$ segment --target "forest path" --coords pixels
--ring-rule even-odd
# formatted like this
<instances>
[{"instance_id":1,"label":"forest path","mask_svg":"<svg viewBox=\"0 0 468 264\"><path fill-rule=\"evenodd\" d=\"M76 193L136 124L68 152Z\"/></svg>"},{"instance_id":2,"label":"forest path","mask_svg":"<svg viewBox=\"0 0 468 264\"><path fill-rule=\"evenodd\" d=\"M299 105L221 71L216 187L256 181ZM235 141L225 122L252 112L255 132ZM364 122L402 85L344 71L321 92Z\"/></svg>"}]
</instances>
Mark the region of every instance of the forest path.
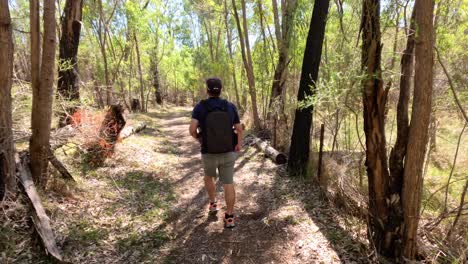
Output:
<instances>
[{"instance_id":1,"label":"forest path","mask_svg":"<svg viewBox=\"0 0 468 264\"><path fill-rule=\"evenodd\" d=\"M221 209L217 216L209 216L207 212L207 197L203 184L203 174L199 151L199 144L188 135L188 125L190 121L190 108L171 108L167 110L129 116L130 123L143 120L149 123L149 128L119 143L114 156L106 161L105 167L93 172L93 177L84 176L82 201L88 204L84 212L68 207L71 215L65 227L57 228L68 237L59 242L67 257L77 263L201 263L362 263L368 260L363 254L366 247L359 242L361 234L350 234L344 226L351 224L319 197L317 189L298 180L292 180L284 176L283 169L274 164L253 147L246 147L239 154L235 167L235 180L237 195L235 211L237 226L232 229L224 229L223 222L225 206L222 186L218 186L217 196Z\"/></svg>"}]
</instances>

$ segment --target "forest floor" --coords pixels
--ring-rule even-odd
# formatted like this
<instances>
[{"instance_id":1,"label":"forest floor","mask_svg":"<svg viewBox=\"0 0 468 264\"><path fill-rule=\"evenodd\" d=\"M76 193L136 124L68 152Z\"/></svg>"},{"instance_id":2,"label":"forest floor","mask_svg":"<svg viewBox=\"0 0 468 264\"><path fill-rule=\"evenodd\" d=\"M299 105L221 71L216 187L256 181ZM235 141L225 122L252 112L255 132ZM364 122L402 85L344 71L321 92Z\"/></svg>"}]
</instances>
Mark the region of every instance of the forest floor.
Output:
<instances>
[{"instance_id":1,"label":"forest floor","mask_svg":"<svg viewBox=\"0 0 468 264\"><path fill-rule=\"evenodd\" d=\"M235 179L237 194L236 210L237 226L231 230L223 228L224 204L222 186L218 184L217 197L222 207L217 216L208 216L207 199L203 184L203 171L201 165L198 143L188 135L188 125L190 121L190 108L167 108L144 114L132 114L128 116L128 124L135 124L143 121L149 124L147 129L118 143L114 155L96 170L76 161L73 155L61 155L60 159L75 165L72 170L78 182L73 188L57 185L44 202L50 216L59 246L66 260L77 263L369 263L369 252L365 232L355 220L323 199L318 188L304 180L286 177L283 167L275 165L254 147L246 147L240 152L235 167Z\"/></svg>"}]
</instances>

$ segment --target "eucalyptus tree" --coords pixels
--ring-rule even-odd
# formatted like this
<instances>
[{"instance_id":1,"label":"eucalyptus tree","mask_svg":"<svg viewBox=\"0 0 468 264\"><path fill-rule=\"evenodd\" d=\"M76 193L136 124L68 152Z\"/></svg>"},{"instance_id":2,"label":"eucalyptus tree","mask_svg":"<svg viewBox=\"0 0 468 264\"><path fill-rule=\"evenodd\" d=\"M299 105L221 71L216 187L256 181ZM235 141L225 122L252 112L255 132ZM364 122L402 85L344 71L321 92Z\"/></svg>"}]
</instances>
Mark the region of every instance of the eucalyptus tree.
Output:
<instances>
[{"instance_id":1,"label":"eucalyptus tree","mask_svg":"<svg viewBox=\"0 0 468 264\"><path fill-rule=\"evenodd\" d=\"M249 93L251 98L253 121L254 119L254 125L256 129L260 129L261 127L257 104L257 97L256 92L255 81L254 68L252 60L251 48L249 38L247 18L247 14L245 0L241 0L242 12L242 27L241 25L239 17L235 0L232 0L232 7L234 12L234 16L236 20L238 35L241 47L241 52L245 70L247 77L249 88Z\"/></svg>"},{"instance_id":2,"label":"eucalyptus tree","mask_svg":"<svg viewBox=\"0 0 468 264\"><path fill-rule=\"evenodd\" d=\"M298 102L303 101L315 93L322 53L322 49L329 6L329 0L315 0L314 6L309 28L303 61L300 84L298 94ZM302 174L306 171L309 156L310 140L310 131L312 123L312 117L313 105L305 107L298 107L296 111L292 135L289 155L288 170L291 175L298 175Z\"/></svg>"},{"instance_id":3,"label":"eucalyptus tree","mask_svg":"<svg viewBox=\"0 0 468 264\"><path fill-rule=\"evenodd\" d=\"M420 33L409 35L407 49L402 58L403 72L399 102L399 133L395 150L391 154L391 174L388 167L385 131L385 120L388 89L384 89L381 72L381 59L382 53L380 19L380 0L365 0L363 4L362 19L362 68L364 75L363 81L364 129L366 136L366 162L368 178L369 198L369 237L378 252L386 257L414 260L417 252L417 231L419 219L422 187L422 173L427 143L432 101L433 69L433 45L434 41L433 22L433 1L416 0L414 8L414 24L410 27ZM411 76L411 57L413 44L415 49L414 93L410 123L407 122L408 86L408 76ZM407 141L400 141L407 136Z\"/></svg>"},{"instance_id":4,"label":"eucalyptus tree","mask_svg":"<svg viewBox=\"0 0 468 264\"><path fill-rule=\"evenodd\" d=\"M82 16L83 0L67 0L61 18L61 35L59 45L59 59L58 82L57 91L59 95L65 102L70 101L79 101L79 87L77 55L78 51L82 21ZM73 114L76 108L76 107L67 105L65 108L66 113L62 114L59 123L62 126L69 124L72 120L68 116Z\"/></svg>"},{"instance_id":5,"label":"eucalyptus tree","mask_svg":"<svg viewBox=\"0 0 468 264\"><path fill-rule=\"evenodd\" d=\"M15 190L15 170L14 151L12 125L12 99L11 95L13 66L13 48L12 27L12 23L8 4L8 0L0 0L0 61L3 61L0 65L0 201L2 201L4 197Z\"/></svg>"},{"instance_id":6,"label":"eucalyptus tree","mask_svg":"<svg viewBox=\"0 0 468 264\"><path fill-rule=\"evenodd\" d=\"M420 210L423 182L423 167L428 139L428 129L430 121L432 102L433 78L434 52L434 30L433 26L434 8L434 2L425 0L416 0L414 8L416 11L415 18L415 22L420 33L416 35L415 45L414 93L411 116L411 121L408 133L408 137L407 154L405 160L404 177L402 195L402 205L404 213L403 236L403 245L402 256L407 259L414 260L418 251L417 244L417 237L419 218Z\"/></svg>"},{"instance_id":7,"label":"eucalyptus tree","mask_svg":"<svg viewBox=\"0 0 468 264\"><path fill-rule=\"evenodd\" d=\"M40 51L40 36L41 36L39 19L40 15L39 8L39 0L30 0L30 20L31 42L31 59L32 81L32 89L33 93L32 106L31 125L32 133L30 141L29 151L31 156L31 169L33 178L38 185L44 188L47 181L48 176L47 172L50 134L52 114L54 71L55 65L56 31L55 11L56 7L54 1L44 0L43 7L43 26L44 30L42 36L42 58Z\"/></svg>"}]
</instances>

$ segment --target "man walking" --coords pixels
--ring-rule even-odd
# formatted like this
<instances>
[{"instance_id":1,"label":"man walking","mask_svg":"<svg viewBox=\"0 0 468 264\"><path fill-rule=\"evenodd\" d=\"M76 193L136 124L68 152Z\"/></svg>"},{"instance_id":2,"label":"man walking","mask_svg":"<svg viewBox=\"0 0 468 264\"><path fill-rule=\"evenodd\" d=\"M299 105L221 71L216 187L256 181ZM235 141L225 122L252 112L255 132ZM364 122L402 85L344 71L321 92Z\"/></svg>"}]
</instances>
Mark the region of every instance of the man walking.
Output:
<instances>
[{"instance_id":1,"label":"man walking","mask_svg":"<svg viewBox=\"0 0 468 264\"><path fill-rule=\"evenodd\" d=\"M218 171L220 181L222 181L227 209L225 215L224 223L226 228L231 228L235 227L234 212L233 213L236 195L233 180L234 172L234 166L237 155L235 152L239 152L242 144L242 128L237 110L234 104L220 98L222 87L222 81L218 78L210 78L206 80L207 90L209 98L198 103L193 110L192 115L192 120L189 129L190 135L199 141L201 145L202 160L205 174L204 178L205 186L210 201L209 212L215 214L218 210L218 206L215 195L215 180Z\"/></svg>"}]
</instances>

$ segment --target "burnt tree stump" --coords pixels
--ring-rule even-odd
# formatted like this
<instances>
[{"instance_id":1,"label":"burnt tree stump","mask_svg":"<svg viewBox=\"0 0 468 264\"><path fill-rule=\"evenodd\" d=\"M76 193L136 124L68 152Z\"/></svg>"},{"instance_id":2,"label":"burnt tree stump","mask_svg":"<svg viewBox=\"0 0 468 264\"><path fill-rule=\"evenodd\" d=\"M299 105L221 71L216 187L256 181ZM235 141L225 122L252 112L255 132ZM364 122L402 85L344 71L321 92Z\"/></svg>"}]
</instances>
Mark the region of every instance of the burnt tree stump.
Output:
<instances>
[{"instance_id":1,"label":"burnt tree stump","mask_svg":"<svg viewBox=\"0 0 468 264\"><path fill-rule=\"evenodd\" d=\"M131 106L131 108L132 112L139 111L143 108L141 108L140 100L138 99L132 99Z\"/></svg>"},{"instance_id":2,"label":"burnt tree stump","mask_svg":"<svg viewBox=\"0 0 468 264\"><path fill-rule=\"evenodd\" d=\"M89 144L89 145L86 149L88 153L88 160L89 164L96 166L101 166L104 160L108 157L112 155L120 133L124 127L126 123L123 114L124 108L120 105L112 105L108 110L103 121L102 122L99 131L99 135L98 139Z\"/></svg>"}]
</instances>

